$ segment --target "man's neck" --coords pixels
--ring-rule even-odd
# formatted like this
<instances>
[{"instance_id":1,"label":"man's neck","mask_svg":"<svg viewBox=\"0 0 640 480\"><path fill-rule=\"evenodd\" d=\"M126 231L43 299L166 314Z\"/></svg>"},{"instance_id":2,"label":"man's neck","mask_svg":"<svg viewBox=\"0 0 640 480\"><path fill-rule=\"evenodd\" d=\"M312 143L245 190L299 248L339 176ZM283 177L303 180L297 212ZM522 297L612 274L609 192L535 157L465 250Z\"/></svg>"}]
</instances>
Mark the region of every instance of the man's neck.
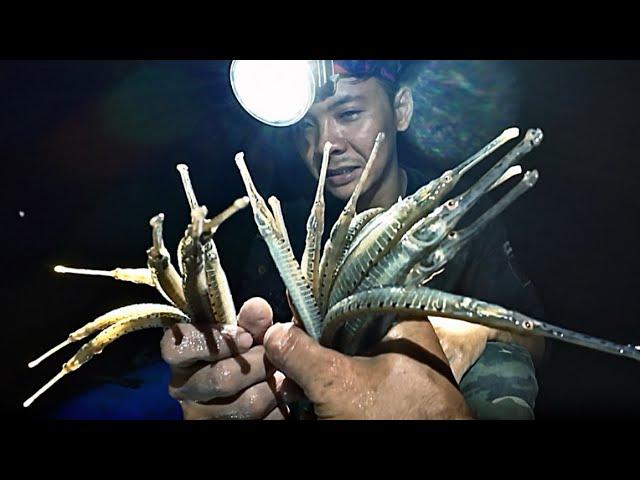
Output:
<instances>
[{"instance_id":1,"label":"man's neck","mask_svg":"<svg viewBox=\"0 0 640 480\"><path fill-rule=\"evenodd\" d=\"M372 186L366 194L361 195L356 210L361 211L372 208L379 207L388 208L396 202L400 196L405 196L407 187L407 175L405 170L399 167L398 162L391 162L388 169L384 172L379 180L379 186ZM373 196L368 193L373 191Z\"/></svg>"}]
</instances>

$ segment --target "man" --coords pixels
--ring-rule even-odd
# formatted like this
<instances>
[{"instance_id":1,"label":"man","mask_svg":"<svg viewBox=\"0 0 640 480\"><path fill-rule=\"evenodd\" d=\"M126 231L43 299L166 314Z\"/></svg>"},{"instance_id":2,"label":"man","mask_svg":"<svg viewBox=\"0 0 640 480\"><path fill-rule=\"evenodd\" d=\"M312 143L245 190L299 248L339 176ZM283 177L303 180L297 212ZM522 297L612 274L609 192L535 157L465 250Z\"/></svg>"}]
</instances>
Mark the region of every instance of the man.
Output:
<instances>
[{"instance_id":1,"label":"man","mask_svg":"<svg viewBox=\"0 0 640 480\"><path fill-rule=\"evenodd\" d=\"M201 333L189 325L179 325L183 339L177 344L175 332L166 332L161 343L163 357L172 367L170 394L180 401L185 418L284 418L288 404L304 396L310 401L317 418L414 418L418 419L485 418L532 418L537 388L530 352L539 358L544 344L537 338L526 338L472 324L441 319L432 321L403 321L393 326L368 357L349 357L320 346L292 323L271 325L274 317L280 321L289 319L283 288L264 245L257 242L249 258L244 295L265 296L268 301L252 297L239 312L239 329L233 338L223 338L214 326L215 348L208 348ZM344 62L335 62L339 76L332 89L320 95L306 116L292 130L295 145L308 170L317 178L325 142L332 143L325 189L340 203L349 199L362 172L378 131L387 135L358 202L358 212L373 207L387 207L429 181L417 171L401 167L398 157L397 134L408 130L413 114L412 90L400 84L396 62ZM455 257L429 286L499 304L534 316L542 314L531 285L518 271L503 228L499 223L487 229L480 238ZM299 256L304 223L310 202L283 208L292 243ZM336 213L327 217L329 226Z\"/></svg>"}]
</instances>

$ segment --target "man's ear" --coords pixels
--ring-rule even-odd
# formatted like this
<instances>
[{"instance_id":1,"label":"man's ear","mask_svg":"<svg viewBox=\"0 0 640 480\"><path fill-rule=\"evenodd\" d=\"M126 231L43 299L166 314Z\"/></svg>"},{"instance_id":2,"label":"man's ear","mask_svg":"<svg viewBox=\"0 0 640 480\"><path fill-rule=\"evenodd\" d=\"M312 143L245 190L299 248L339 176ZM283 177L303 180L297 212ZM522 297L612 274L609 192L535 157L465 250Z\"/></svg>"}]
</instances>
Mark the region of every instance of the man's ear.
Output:
<instances>
[{"instance_id":1,"label":"man's ear","mask_svg":"<svg viewBox=\"0 0 640 480\"><path fill-rule=\"evenodd\" d=\"M413 106L414 106L411 89L407 87L401 87L395 95L394 103L394 107L396 118L396 128L398 132L403 132L407 130L410 124L413 113Z\"/></svg>"}]
</instances>

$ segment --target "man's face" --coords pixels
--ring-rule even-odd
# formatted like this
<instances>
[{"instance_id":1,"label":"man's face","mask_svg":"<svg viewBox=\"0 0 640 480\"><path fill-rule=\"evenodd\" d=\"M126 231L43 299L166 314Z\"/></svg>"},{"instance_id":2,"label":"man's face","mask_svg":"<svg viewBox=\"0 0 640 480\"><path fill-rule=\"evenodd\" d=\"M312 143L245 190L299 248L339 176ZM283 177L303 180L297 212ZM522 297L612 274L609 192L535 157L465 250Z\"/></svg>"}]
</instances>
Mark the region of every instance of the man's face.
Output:
<instances>
[{"instance_id":1,"label":"man's face","mask_svg":"<svg viewBox=\"0 0 640 480\"><path fill-rule=\"evenodd\" d=\"M376 136L380 132L384 132L386 137L378 152L376 160L362 191L363 196L373 185L377 185L390 163L397 161L396 144L396 117L392 103L382 86L374 77L364 81L348 78L338 80L335 94L321 101L314 103L307 115L296 125L296 146L306 165L313 175L318 178L321 165L324 146L328 140L332 144L326 180L326 187L333 195L342 200L348 200L355 188L370 155Z\"/></svg>"}]
</instances>

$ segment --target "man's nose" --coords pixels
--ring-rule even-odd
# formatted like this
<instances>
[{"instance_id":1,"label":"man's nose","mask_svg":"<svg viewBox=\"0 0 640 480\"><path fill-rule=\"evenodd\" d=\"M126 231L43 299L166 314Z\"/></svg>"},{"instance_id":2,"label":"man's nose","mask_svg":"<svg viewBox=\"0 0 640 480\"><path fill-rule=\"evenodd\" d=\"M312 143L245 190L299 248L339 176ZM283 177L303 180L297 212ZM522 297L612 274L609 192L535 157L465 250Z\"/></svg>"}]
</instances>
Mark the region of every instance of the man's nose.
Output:
<instances>
[{"instance_id":1,"label":"man's nose","mask_svg":"<svg viewBox=\"0 0 640 480\"><path fill-rule=\"evenodd\" d=\"M317 143L314 152L322 158L323 153L326 142L330 142L332 146L330 150L330 156L343 154L346 150L346 141L342 133L339 128L336 128L335 122L328 121L321 125Z\"/></svg>"}]
</instances>

